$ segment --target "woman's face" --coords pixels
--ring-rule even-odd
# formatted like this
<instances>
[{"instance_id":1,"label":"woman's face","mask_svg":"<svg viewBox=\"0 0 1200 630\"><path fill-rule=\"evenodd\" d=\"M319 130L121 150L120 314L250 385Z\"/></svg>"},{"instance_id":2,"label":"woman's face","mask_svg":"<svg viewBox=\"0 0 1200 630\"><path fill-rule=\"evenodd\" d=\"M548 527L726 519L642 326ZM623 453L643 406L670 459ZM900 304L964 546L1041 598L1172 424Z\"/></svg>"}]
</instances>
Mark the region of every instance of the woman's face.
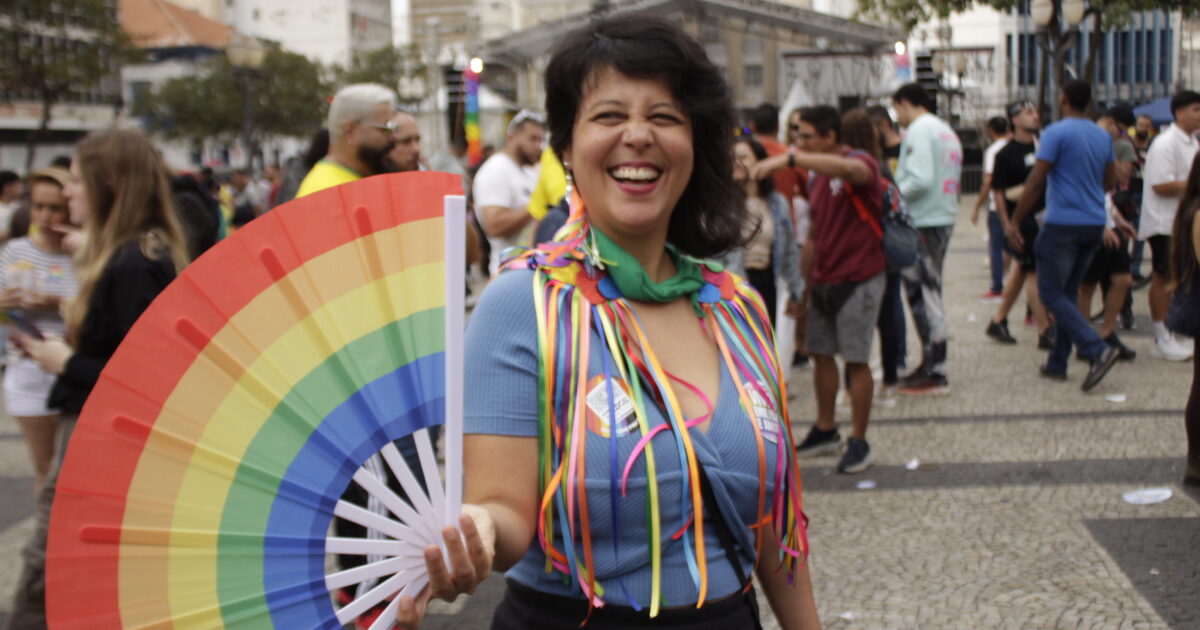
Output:
<instances>
[{"instance_id":1,"label":"woman's face","mask_svg":"<svg viewBox=\"0 0 1200 630\"><path fill-rule=\"evenodd\" d=\"M85 184L81 176L77 159L72 161L70 169L72 179L63 190L63 194L67 198L71 222L76 225L81 226L85 225L92 213Z\"/></svg>"},{"instance_id":2,"label":"woman's face","mask_svg":"<svg viewBox=\"0 0 1200 630\"><path fill-rule=\"evenodd\" d=\"M563 155L573 174L575 184L587 206L590 222L608 235L646 235L648 230L660 232L664 239L671 214L690 180L694 166L693 139L690 118L673 96L665 80L631 78L609 67L597 71L586 83L572 132L571 145Z\"/></svg>"},{"instance_id":3,"label":"woman's face","mask_svg":"<svg viewBox=\"0 0 1200 630\"><path fill-rule=\"evenodd\" d=\"M30 220L32 225L36 225L42 233L50 233L50 229L67 221L69 213L67 200L61 187L52 181L39 180L32 185L30 196Z\"/></svg>"},{"instance_id":4,"label":"woman's face","mask_svg":"<svg viewBox=\"0 0 1200 630\"><path fill-rule=\"evenodd\" d=\"M793 112L789 118L788 131L788 136L789 144L794 145L798 145L799 141L800 112Z\"/></svg>"},{"instance_id":5,"label":"woman's face","mask_svg":"<svg viewBox=\"0 0 1200 630\"><path fill-rule=\"evenodd\" d=\"M734 168L734 179L740 185L744 185L749 179L749 175L757 164L758 160L750 146L744 142L736 142L734 146L734 155L735 159Z\"/></svg>"}]
</instances>

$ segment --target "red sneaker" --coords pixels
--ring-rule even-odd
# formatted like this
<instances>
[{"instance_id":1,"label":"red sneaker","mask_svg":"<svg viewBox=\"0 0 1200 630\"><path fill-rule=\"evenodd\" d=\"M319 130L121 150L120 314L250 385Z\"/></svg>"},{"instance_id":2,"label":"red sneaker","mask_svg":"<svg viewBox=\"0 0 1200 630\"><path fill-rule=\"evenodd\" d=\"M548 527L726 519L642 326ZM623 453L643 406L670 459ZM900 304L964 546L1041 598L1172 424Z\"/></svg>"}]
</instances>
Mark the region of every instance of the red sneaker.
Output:
<instances>
[{"instance_id":1,"label":"red sneaker","mask_svg":"<svg viewBox=\"0 0 1200 630\"><path fill-rule=\"evenodd\" d=\"M999 303L1002 298L1002 293L1000 292L989 290L980 297L979 301L984 304Z\"/></svg>"}]
</instances>

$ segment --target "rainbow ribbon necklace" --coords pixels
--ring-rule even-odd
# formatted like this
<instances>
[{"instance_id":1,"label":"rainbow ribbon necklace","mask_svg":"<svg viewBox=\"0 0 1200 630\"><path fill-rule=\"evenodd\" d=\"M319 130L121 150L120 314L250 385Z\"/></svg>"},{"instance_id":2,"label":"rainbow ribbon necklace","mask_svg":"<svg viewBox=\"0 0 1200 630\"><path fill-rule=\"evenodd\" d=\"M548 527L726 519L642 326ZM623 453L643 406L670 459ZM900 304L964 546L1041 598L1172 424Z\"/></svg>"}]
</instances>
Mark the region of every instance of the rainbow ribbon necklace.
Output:
<instances>
[{"instance_id":1,"label":"rainbow ribbon necklace","mask_svg":"<svg viewBox=\"0 0 1200 630\"><path fill-rule=\"evenodd\" d=\"M552 242L518 252L504 263L504 269L532 268L538 343L539 492L538 541L547 558L546 569L577 585L592 609L605 606L605 591L595 578L591 524L586 484L588 364L592 353L598 353L607 389L611 512L618 515L617 504L625 494L629 472L639 457L645 460L647 479L647 517L651 572L650 617L656 617L662 604L662 534L682 540L691 577L699 593L697 609L704 605L708 587L707 560L711 555L705 544L702 488L698 461L690 431L710 417L713 411L694 419L685 419L671 382L676 382L707 400L700 391L662 368L630 305L607 273L586 220L582 200L572 191L570 217ZM717 344L723 363L735 382L745 421L753 427L757 448L759 486L755 525L756 565L761 560L764 525L773 525L790 582L798 563L807 558L806 519L802 512L801 485L793 449L781 364L775 355L773 333L760 296L746 283L714 263L687 258L700 266L705 283L691 299L702 327ZM665 524L661 516L655 451L650 438L669 430L683 466L681 520ZM629 385L640 441L624 464L618 458L614 377ZM768 446L756 414L753 394L771 406L780 420L773 445ZM646 405L654 404L664 411L666 423L648 426ZM635 609L642 609L618 579L623 598ZM768 470L767 448L776 448L775 470ZM619 523L611 522L613 545L619 538ZM555 532L564 540L561 550L555 543ZM601 340L593 348L592 333Z\"/></svg>"}]
</instances>

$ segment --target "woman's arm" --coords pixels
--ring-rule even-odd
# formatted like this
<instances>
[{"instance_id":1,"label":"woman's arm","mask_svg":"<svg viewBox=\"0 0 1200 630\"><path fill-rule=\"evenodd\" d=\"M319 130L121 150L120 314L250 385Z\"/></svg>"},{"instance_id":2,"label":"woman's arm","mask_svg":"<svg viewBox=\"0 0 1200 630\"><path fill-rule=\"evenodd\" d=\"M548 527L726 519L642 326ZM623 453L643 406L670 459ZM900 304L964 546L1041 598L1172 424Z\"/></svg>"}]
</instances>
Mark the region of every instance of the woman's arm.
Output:
<instances>
[{"instance_id":1,"label":"woman's arm","mask_svg":"<svg viewBox=\"0 0 1200 630\"><path fill-rule=\"evenodd\" d=\"M464 437L463 458L465 463L464 502L483 507L493 519L495 531L493 570L504 571L516 564L525 554L533 541L538 503L537 459L537 438L471 434Z\"/></svg>"},{"instance_id":2,"label":"woman's arm","mask_svg":"<svg viewBox=\"0 0 1200 630\"><path fill-rule=\"evenodd\" d=\"M779 625L784 630L819 630L821 625L813 595L811 581L807 563L797 565L792 583L788 584L788 575L779 558L779 545L773 526L764 535L763 548L756 574Z\"/></svg>"}]
</instances>

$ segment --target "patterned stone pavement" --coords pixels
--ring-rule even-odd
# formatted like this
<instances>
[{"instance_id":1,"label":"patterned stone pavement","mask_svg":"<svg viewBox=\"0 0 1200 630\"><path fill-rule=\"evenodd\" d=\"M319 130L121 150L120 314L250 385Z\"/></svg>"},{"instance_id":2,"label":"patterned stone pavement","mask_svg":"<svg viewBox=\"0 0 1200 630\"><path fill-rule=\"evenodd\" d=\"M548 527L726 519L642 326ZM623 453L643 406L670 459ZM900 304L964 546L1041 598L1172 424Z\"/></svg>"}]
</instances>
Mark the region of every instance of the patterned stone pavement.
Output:
<instances>
[{"instance_id":1,"label":"patterned stone pavement","mask_svg":"<svg viewBox=\"0 0 1200 630\"><path fill-rule=\"evenodd\" d=\"M849 477L832 473L835 457L803 461L806 510L811 519L811 566L824 627L840 629L977 628L1200 628L1200 497L1186 495L1179 486L1185 449L1181 418L1191 374L1190 366L1151 359L1144 291L1134 295L1139 329L1122 335L1140 356L1131 364L1120 364L1091 395L1078 391L1084 364L1072 364L1069 383L1048 382L1037 376L1036 334L1014 317L1010 327L1022 343L1011 347L991 343L982 333L993 307L976 301L986 287L984 229L969 224L965 210L953 236L947 270L952 395L944 398L900 400L893 409L875 409L868 437L878 458L874 469ZM0 416L0 558L0 594L12 590L20 545L28 533L31 508L27 457L13 420ZM503 585L496 575L473 597L434 607L425 628L485 628ZM806 431L814 412L809 370L792 372L792 412L796 433ZM1158 505L1134 505L1123 501L1123 493L1144 488L1170 488L1174 496ZM917 363L917 342L910 328L910 363ZM1 597L0 620L11 604ZM858 483L870 480L875 487L859 490ZM778 627L767 614L766 628ZM1123 403L1105 398L1121 394Z\"/></svg>"}]
</instances>

